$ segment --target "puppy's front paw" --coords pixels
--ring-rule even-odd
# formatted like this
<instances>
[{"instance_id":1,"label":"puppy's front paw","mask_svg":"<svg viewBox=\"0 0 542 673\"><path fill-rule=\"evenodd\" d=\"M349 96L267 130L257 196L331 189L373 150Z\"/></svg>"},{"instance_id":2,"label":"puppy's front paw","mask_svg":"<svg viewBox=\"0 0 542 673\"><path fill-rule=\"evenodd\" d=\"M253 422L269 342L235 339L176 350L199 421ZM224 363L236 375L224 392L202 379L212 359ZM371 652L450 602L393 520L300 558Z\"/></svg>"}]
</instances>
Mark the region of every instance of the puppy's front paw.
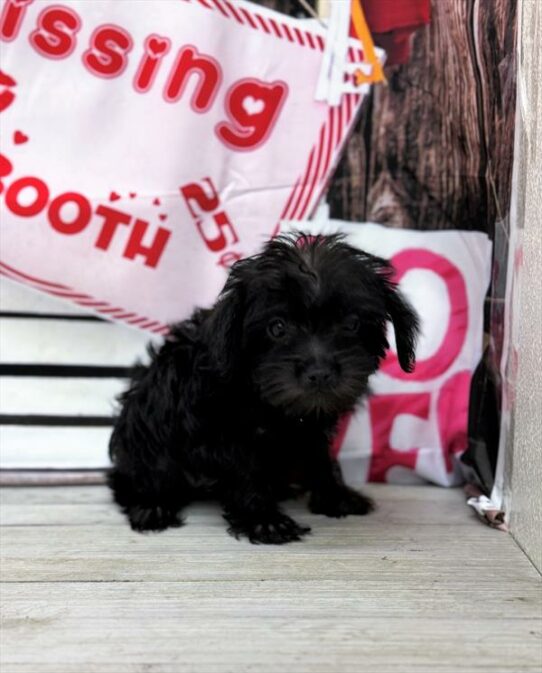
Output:
<instances>
[{"instance_id":1,"label":"puppy's front paw","mask_svg":"<svg viewBox=\"0 0 542 673\"><path fill-rule=\"evenodd\" d=\"M310 532L310 528L302 526L286 515L280 512L276 512L258 517L247 518L225 514L224 517L230 525L227 531L238 540L242 537L247 537L251 543L258 544L283 544L294 541L301 541L303 536Z\"/></svg>"},{"instance_id":2,"label":"puppy's front paw","mask_svg":"<svg viewBox=\"0 0 542 673\"><path fill-rule=\"evenodd\" d=\"M158 505L150 507L135 505L126 509L126 513L128 517L132 530L139 532L155 532L162 531L170 527L180 527L184 522L177 512L168 508L159 506Z\"/></svg>"},{"instance_id":3,"label":"puppy's front paw","mask_svg":"<svg viewBox=\"0 0 542 673\"><path fill-rule=\"evenodd\" d=\"M321 493L317 492L312 493L309 502L309 508L311 512L337 518L344 517L350 515L364 515L374 510L375 506L371 499L347 487L337 487L335 489Z\"/></svg>"}]
</instances>

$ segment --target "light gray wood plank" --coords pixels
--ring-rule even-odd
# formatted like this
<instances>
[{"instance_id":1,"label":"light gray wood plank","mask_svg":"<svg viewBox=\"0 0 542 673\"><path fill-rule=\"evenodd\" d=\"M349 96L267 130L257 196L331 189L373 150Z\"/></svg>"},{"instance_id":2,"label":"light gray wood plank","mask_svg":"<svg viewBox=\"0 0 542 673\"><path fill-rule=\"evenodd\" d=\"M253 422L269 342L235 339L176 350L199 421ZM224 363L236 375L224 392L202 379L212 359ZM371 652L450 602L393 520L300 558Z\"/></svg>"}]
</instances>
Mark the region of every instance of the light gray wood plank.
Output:
<instances>
[{"instance_id":1,"label":"light gray wood plank","mask_svg":"<svg viewBox=\"0 0 542 673\"><path fill-rule=\"evenodd\" d=\"M225 673L296 671L302 673L397 673L452 673L463 672L540 673L541 619L540 577L510 536L487 528L472 517L459 490L371 485L365 490L385 504L370 518L335 520L310 515L299 502L287 504L287 509L301 521L312 524L313 534L306 542L282 547L259 547L227 537L218 507L212 503L196 504L187 512L188 526L158 535L132 534L110 502L107 489L95 487L2 489L2 613L4 641L1 653L2 673L81 673L156 672Z\"/></svg>"},{"instance_id":2,"label":"light gray wood plank","mask_svg":"<svg viewBox=\"0 0 542 673\"><path fill-rule=\"evenodd\" d=\"M510 571L487 565L487 554L472 551L472 544L466 546L464 554L471 554L468 562L461 558L449 558L449 548L429 546L428 537L401 541L379 538L379 545L370 545L367 536L324 536L320 530L318 538L299 544L285 556L274 549L265 551L265 556L245 547L249 543L230 541L217 551L219 537L226 539L224 528L217 526L210 536L187 535L165 544L166 533L160 537L160 542L143 549L138 538L116 543L110 537L107 544L92 545L97 533L96 528L84 535L73 535L73 529L65 528L63 543L53 538L49 554L35 555L32 551L44 537L53 537L51 529L43 529L28 540L28 546L16 553L12 545L20 545L21 537L13 535L13 529L6 529L2 536L7 548L2 563L2 576L5 581L96 582L108 581L125 582L170 581L184 582L195 581L270 581L284 578L325 580L342 578L366 580L376 573L382 581L397 573L403 582L419 582L422 586L428 577L441 577L448 572L467 582L477 581L489 590L497 583L509 581ZM497 555L499 563L512 564L519 559L516 555L489 548L488 555ZM489 581L480 578L481 568L496 575ZM368 548L363 554L359 553L360 544ZM424 546L429 548L425 554L418 551ZM285 568L283 562L292 567ZM379 532L373 531L372 538Z\"/></svg>"},{"instance_id":3,"label":"light gray wood plank","mask_svg":"<svg viewBox=\"0 0 542 673\"><path fill-rule=\"evenodd\" d=\"M452 512L465 511L463 507L465 500L462 489L456 488L444 488L428 485L418 487L382 484L365 484L363 490L366 494L374 498L379 502L398 502L421 503L429 510L433 511L438 520L445 522ZM29 488L0 488L0 504L49 504L105 503L110 501L110 495L108 489L104 487L75 486L58 488L42 487L37 486ZM400 514L401 506L396 506L395 511L396 515Z\"/></svg>"},{"instance_id":4,"label":"light gray wood plank","mask_svg":"<svg viewBox=\"0 0 542 673\"><path fill-rule=\"evenodd\" d=\"M31 488L26 490L24 499L19 496L18 489L3 489L0 498L2 505L0 512L0 521L2 525L58 525L69 526L110 524L126 525L125 520L111 504L111 499L107 489L59 489L51 493L47 489ZM377 510L364 522L370 524L378 522L403 525L414 523L418 525L443 523L448 525L469 526L475 516L472 510L466 506L462 493L455 489L449 490L431 487L420 489L419 493L408 493L411 487L390 488L384 485L371 485L363 489L374 497L377 503ZM204 516L208 510L210 518L218 516L218 510L201 505L197 510L188 509L188 518L191 522L196 517ZM397 507L397 500L408 498L408 507ZM430 499L442 504L442 507L435 507L433 502L427 502L426 492ZM304 510L302 502L297 506L300 512ZM91 502L87 499L91 496L97 497ZM40 506L45 500L47 508Z\"/></svg>"},{"instance_id":5,"label":"light gray wood plank","mask_svg":"<svg viewBox=\"0 0 542 673\"><path fill-rule=\"evenodd\" d=\"M428 575L438 578L450 573L467 582L469 576L484 584L487 573L491 573L490 585L508 581L507 563L515 564L514 571L520 577L533 578L533 569L511 539L479 524L459 529L452 525L403 525L386 524L377 520L353 518L336 521L293 508L288 509L299 521L312 526L313 532L304 542L282 548L250 545L246 540L238 542L226 534L225 525L218 508L199 506L191 508L186 526L158 534L143 535L132 532L126 525L32 526L7 526L2 529L2 574L5 581L117 581L121 582L164 581L221 581L295 579L367 579L375 572L382 579L399 571L404 581L422 580ZM488 560L497 557L500 561L487 570Z\"/></svg>"},{"instance_id":6,"label":"light gray wood plank","mask_svg":"<svg viewBox=\"0 0 542 673\"><path fill-rule=\"evenodd\" d=\"M154 605L140 610L137 620L131 617L133 610L121 611L113 601L93 618L70 619L68 610L61 614L53 612L41 622L19 617L20 627L12 626L13 637L3 653L3 673L17 670L9 665L18 662L35 665L34 672L43 670L43 664L62 664L59 670L98 671L124 671L127 661L138 671L177 671L235 673L252 671L275 672L281 671L357 673L361 670L378 671L501 671L517 673L537 671L536 632L537 620L439 619L419 615L414 625L401 617L374 618L370 616L355 616L345 609L339 616L320 605L316 615L301 617L285 609L280 615L269 615L264 603L256 616L234 609L224 616L194 616L189 609L175 618L167 619ZM17 635L21 644L24 636L25 647L17 649L12 645Z\"/></svg>"},{"instance_id":7,"label":"light gray wood plank","mask_svg":"<svg viewBox=\"0 0 542 673\"><path fill-rule=\"evenodd\" d=\"M260 612L274 618L308 619L317 615L320 609L325 606L327 617L340 620L345 613L360 618L370 615L378 619L429 615L435 618L447 619L454 615L467 619L502 619L502 604L510 603L513 610L511 619L540 619L538 588L527 579L499 587L488 597L486 584L480 587L468 585L459 578L449 578L428 588L419 583L405 584L399 572L396 577L387 577L386 586L378 578L355 580L345 577L332 580L308 579L304 580L278 579L272 582L239 580L220 583L213 581L185 582L97 583L92 592L85 583L69 583L72 603L66 611L66 583L6 583L3 587L5 605L3 610L4 626L21 626L17 623L21 611L31 610L35 620L46 620L53 615L66 615L71 620L79 620L91 615L107 617L106 612L113 604L120 619L134 621L138 618L129 614L135 603L143 614L161 604L163 617L171 621L185 618L189 611L192 618L226 617L235 614L247 619L256 618Z\"/></svg>"},{"instance_id":8,"label":"light gray wood plank","mask_svg":"<svg viewBox=\"0 0 542 673\"><path fill-rule=\"evenodd\" d=\"M20 526L37 525L60 526L99 525L105 524L112 525L126 525L125 519L119 515L115 507L108 502L83 505L74 504L49 504L45 510L39 506L29 505L3 505L0 511L0 520L2 526ZM370 518L365 520L366 526L378 522L385 522L390 524L405 525L409 524L409 516L414 517L418 525L439 524L439 513L422 503L414 502L408 511L396 511L393 502L380 501L378 505L378 512L373 513ZM471 521L475 516L474 512L465 506L465 510L450 512L447 521L444 525L469 526ZM201 516L201 512L189 507L186 511L187 520L191 522ZM218 512L213 516L218 516Z\"/></svg>"}]
</instances>

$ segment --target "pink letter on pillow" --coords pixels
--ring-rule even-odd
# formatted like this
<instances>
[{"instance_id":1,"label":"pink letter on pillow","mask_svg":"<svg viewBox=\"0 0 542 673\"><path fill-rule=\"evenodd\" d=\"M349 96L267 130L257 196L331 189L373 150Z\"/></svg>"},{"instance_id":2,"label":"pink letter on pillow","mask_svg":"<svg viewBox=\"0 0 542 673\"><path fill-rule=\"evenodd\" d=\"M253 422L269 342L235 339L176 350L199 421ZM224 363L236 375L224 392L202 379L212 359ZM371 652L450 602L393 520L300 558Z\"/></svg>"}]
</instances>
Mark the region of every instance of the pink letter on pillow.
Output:
<instances>
[{"instance_id":1,"label":"pink letter on pillow","mask_svg":"<svg viewBox=\"0 0 542 673\"><path fill-rule=\"evenodd\" d=\"M396 270L395 282L399 282L402 277L409 271L415 269L425 269L438 274L445 284L448 292L450 307L450 315L446 332L441 344L436 353L424 360L417 361L414 372L410 374L404 372L400 367L396 354L390 351L381 369L388 375L398 379L424 381L434 379L447 371L461 351L466 335L468 324L468 298L464 279L459 269L443 256L424 249L408 249L395 255L391 260ZM426 329L431 327L426 325Z\"/></svg>"},{"instance_id":2,"label":"pink letter on pillow","mask_svg":"<svg viewBox=\"0 0 542 673\"><path fill-rule=\"evenodd\" d=\"M467 447L468 440L467 435L469 400L471 376L471 371L462 371L453 375L442 387L439 392L437 407L439 431L444 459L447 471L452 473L453 467L453 456L462 453Z\"/></svg>"},{"instance_id":3,"label":"pink letter on pillow","mask_svg":"<svg viewBox=\"0 0 542 673\"><path fill-rule=\"evenodd\" d=\"M418 448L412 448L405 451L392 448L390 442L393 427L396 417L403 414L416 416L425 420L429 418L430 394L421 392L390 395L379 395L369 399L369 408L372 431L372 450L368 481L386 482L386 474L389 468L398 465L414 470L416 465Z\"/></svg>"}]
</instances>

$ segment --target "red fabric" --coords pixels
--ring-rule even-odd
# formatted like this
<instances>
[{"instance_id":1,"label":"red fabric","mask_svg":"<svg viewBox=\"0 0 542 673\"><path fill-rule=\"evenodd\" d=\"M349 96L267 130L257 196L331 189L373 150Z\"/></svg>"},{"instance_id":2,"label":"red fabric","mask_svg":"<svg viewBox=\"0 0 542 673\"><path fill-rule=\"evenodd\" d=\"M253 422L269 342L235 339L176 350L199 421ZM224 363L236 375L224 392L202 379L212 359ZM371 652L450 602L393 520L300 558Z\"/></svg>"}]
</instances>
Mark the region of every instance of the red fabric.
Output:
<instances>
[{"instance_id":1,"label":"red fabric","mask_svg":"<svg viewBox=\"0 0 542 673\"><path fill-rule=\"evenodd\" d=\"M407 63L410 53L410 38L414 31L430 22L430 0L361 0L362 5L366 20L376 45L384 49L387 53L386 65L393 65Z\"/></svg>"},{"instance_id":2,"label":"red fabric","mask_svg":"<svg viewBox=\"0 0 542 673\"><path fill-rule=\"evenodd\" d=\"M429 22L430 18L430 0L362 0L362 5L367 22L371 31L375 33L387 33L395 30L399 28L409 28L414 29Z\"/></svg>"}]
</instances>

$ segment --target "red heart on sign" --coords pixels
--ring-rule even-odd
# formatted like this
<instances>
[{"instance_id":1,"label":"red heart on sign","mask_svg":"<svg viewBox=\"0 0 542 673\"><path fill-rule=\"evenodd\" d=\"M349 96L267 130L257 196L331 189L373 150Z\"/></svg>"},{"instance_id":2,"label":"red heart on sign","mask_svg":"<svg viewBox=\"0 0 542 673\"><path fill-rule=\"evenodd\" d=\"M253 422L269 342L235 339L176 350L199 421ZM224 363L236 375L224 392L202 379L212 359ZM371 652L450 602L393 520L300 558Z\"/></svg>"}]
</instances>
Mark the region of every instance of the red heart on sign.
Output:
<instances>
[{"instance_id":1,"label":"red heart on sign","mask_svg":"<svg viewBox=\"0 0 542 673\"><path fill-rule=\"evenodd\" d=\"M156 205L156 206L161 204L160 200L159 198L155 198L152 203L154 204L152 205Z\"/></svg>"},{"instance_id":2,"label":"red heart on sign","mask_svg":"<svg viewBox=\"0 0 542 673\"><path fill-rule=\"evenodd\" d=\"M159 214L159 218L161 221L165 221L167 218L167 214Z\"/></svg>"},{"instance_id":3,"label":"red heart on sign","mask_svg":"<svg viewBox=\"0 0 542 673\"><path fill-rule=\"evenodd\" d=\"M0 178L9 175L11 172L13 167L10 161L4 155L0 154ZM0 179L0 193L2 193L4 188L3 184Z\"/></svg>"},{"instance_id":4,"label":"red heart on sign","mask_svg":"<svg viewBox=\"0 0 542 673\"><path fill-rule=\"evenodd\" d=\"M109 200L111 201L115 201L120 199L121 197L119 194L113 191L112 191L109 196Z\"/></svg>"},{"instance_id":5,"label":"red heart on sign","mask_svg":"<svg viewBox=\"0 0 542 673\"><path fill-rule=\"evenodd\" d=\"M16 86L16 81L4 72L0 71L0 83L5 89L0 92L0 112L1 112L10 106L13 102L15 98L15 94L11 91L10 91L8 87Z\"/></svg>"},{"instance_id":6,"label":"red heart on sign","mask_svg":"<svg viewBox=\"0 0 542 673\"><path fill-rule=\"evenodd\" d=\"M0 177L1 177L5 176L11 173L13 167L12 166L11 162L4 155L0 154Z\"/></svg>"},{"instance_id":7,"label":"red heart on sign","mask_svg":"<svg viewBox=\"0 0 542 673\"><path fill-rule=\"evenodd\" d=\"M6 86L8 87L15 86L16 82L13 78L2 71L0 69L0 85Z\"/></svg>"},{"instance_id":8,"label":"red heart on sign","mask_svg":"<svg viewBox=\"0 0 542 673\"><path fill-rule=\"evenodd\" d=\"M15 96L10 90L6 90L0 93L0 112L1 112L11 105L11 104L15 98Z\"/></svg>"},{"instance_id":9,"label":"red heart on sign","mask_svg":"<svg viewBox=\"0 0 542 673\"><path fill-rule=\"evenodd\" d=\"M14 132L13 139L14 143L18 145L19 144L23 144L27 142L29 138L28 137L28 136L23 133L22 132L18 130Z\"/></svg>"},{"instance_id":10,"label":"red heart on sign","mask_svg":"<svg viewBox=\"0 0 542 673\"><path fill-rule=\"evenodd\" d=\"M129 195L129 197L133 199L134 198L135 198L137 194L134 192L130 192Z\"/></svg>"},{"instance_id":11,"label":"red heart on sign","mask_svg":"<svg viewBox=\"0 0 542 673\"><path fill-rule=\"evenodd\" d=\"M154 55L159 55L165 53L169 48L169 40L166 38L162 38L158 36L153 36L148 40L147 45L149 52Z\"/></svg>"}]
</instances>

